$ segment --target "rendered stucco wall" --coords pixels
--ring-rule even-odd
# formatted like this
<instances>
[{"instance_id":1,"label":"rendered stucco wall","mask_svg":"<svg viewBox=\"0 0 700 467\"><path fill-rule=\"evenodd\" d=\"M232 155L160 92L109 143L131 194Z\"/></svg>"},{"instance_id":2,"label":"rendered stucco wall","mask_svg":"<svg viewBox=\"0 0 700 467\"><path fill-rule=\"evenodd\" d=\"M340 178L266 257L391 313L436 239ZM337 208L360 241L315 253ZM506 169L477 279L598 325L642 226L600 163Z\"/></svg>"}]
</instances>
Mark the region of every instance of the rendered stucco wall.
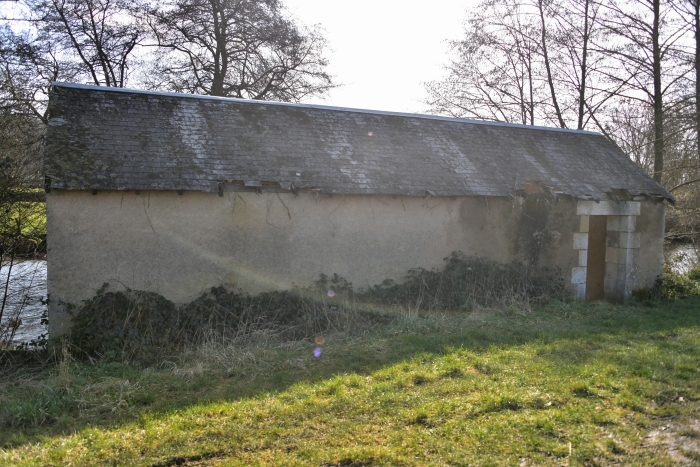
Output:
<instances>
[{"instance_id":1,"label":"rendered stucco wall","mask_svg":"<svg viewBox=\"0 0 700 467\"><path fill-rule=\"evenodd\" d=\"M54 190L47 195L48 236L48 282L50 306L50 335L59 336L69 324L62 305L69 303L77 305L93 296L103 283L109 283L112 290L122 288L154 291L177 303L187 302L213 286L235 287L252 293L314 283L320 273L337 273L358 286L375 284L389 278L400 281L408 269L418 267L442 267L444 258L454 251L480 255L501 262L528 258L528 248L539 248L536 259L540 265L558 266L568 274L578 261L578 252L571 247L580 222L574 200L559 200L546 208L546 227L528 224L534 217L522 214L530 202L521 198L450 197L406 197L350 195L338 196L280 193L225 192L223 197L209 193L161 191L145 192L102 192Z\"/></svg>"},{"instance_id":2,"label":"rendered stucco wall","mask_svg":"<svg viewBox=\"0 0 700 467\"><path fill-rule=\"evenodd\" d=\"M661 276L664 259L663 251L665 227L666 204L663 202L658 203L642 203L641 208L641 212L636 221L636 231L640 233L640 245L639 254L637 258L637 275L633 290L653 287L657 278Z\"/></svg>"}]
</instances>

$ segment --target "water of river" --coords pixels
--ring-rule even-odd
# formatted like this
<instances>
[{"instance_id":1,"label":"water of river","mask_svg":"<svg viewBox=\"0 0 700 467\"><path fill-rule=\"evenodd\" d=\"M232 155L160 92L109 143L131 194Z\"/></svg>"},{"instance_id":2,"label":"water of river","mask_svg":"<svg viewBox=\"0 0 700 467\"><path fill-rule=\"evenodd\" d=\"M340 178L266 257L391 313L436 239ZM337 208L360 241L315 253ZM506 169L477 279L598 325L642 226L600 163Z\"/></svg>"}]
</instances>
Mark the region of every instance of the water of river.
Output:
<instances>
[{"instance_id":1,"label":"water of river","mask_svg":"<svg viewBox=\"0 0 700 467\"><path fill-rule=\"evenodd\" d=\"M692 244L676 244L672 245L667 245L665 249L665 262L670 265L673 270L679 273L685 274L694 267L700 267L700 248Z\"/></svg>"},{"instance_id":2,"label":"water of river","mask_svg":"<svg viewBox=\"0 0 700 467\"><path fill-rule=\"evenodd\" d=\"M0 268L0 304L1 306L6 285L8 286L1 326L4 325L18 316L21 322L15 333L13 343L18 344L36 339L42 334L47 332L47 327L41 321L46 309L45 299L47 295L46 284L46 260L25 260L13 264L11 270L8 264L3 264ZM10 274L8 283L8 270Z\"/></svg>"}]
</instances>

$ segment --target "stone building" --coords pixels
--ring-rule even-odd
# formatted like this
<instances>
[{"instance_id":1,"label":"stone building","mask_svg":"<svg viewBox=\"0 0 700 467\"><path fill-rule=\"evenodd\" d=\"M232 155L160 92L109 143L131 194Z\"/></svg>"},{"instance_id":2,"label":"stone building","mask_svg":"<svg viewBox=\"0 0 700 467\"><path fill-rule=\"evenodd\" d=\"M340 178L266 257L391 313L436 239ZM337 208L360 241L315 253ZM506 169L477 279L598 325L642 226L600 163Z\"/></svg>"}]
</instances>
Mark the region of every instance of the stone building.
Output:
<instances>
[{"instance_id":1,"label":"stone building","mask_svg":"<svg viewBox=\"0 0 700 467\"><path fill-rule=\"evenodd\" d=\"M375 284L389 278L400 281L408 269L440 267L451 252L460 251L502 262L517 260L540 266L555 266L566 272L572 293L582 298L624 300L635 290L652 286L661 272L665 205L673 197L643 172L617 146L598 133L398 113L267 102L55 83L52 90L46 148L48 259L51 335L58 335L68 326L64 307L92 297L102 284L157 292L176 303L189 301L210 287L222 285L253 292L310 284L322 273L338 273L358 286Z\"/></svg>"}]
</instances>

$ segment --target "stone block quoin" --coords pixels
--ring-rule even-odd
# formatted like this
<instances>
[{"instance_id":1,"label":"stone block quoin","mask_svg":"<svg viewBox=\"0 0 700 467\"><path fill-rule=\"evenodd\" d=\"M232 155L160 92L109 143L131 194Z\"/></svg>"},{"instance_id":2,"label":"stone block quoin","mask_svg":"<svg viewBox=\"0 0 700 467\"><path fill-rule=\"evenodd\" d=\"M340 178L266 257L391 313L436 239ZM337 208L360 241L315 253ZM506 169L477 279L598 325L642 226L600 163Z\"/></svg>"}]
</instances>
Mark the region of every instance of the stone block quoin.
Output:
<instances>
[{"instance_id":1,"label":"stone block quoin","mask_svg":"<svg viewBox=\"0 0 700 467\"><path fill-rule=\"evenodd\" d=\"M635 232L637 218L641 213L641 203L637 201L618 202L607 200L597 202L586 200L580 200L577 204L577 215L581 216L579 232L574 233L573 248L579 252L579 264L572 269L571 282L575 289L576 296L581 299L585 298L586 288L586 272L587 268L589 220L591 215L602 215L607 216L606 251L605 290L606 298L616 301L623 301L628 298L635 287L638 274L637 267L638 258L641 241L641 233Z\"/></svg>"}]
</instances>

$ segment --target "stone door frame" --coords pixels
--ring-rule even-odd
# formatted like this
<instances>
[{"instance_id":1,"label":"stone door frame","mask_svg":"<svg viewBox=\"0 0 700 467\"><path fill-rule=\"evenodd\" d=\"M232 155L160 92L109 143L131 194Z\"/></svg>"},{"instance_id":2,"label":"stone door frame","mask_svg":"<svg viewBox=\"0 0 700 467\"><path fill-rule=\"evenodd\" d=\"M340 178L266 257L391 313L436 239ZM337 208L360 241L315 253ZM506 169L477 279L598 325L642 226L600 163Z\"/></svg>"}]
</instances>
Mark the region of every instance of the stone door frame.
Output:
<instances>
[{"instance_id":1,"label":"stone door frame","mask_svg":"<svg viewBox=\"0 0 700 467\"><path fill-rule=\"evenodd\" d=\"M579 262L578 266L572 268L571 282L575 288L576 298L585 299L586 293L586 280L589 216L594 215L602 215L607 216L605 267L605 299L622 302L629 298L636 285L638 277L638 259L641 237L640 233L635 231L637 217L641 212L641 201L597 201L579 200L577 204L577 215L581 216L579 232L574 233L573 249L578 250Z\"/></svg>"}]
</instances>

